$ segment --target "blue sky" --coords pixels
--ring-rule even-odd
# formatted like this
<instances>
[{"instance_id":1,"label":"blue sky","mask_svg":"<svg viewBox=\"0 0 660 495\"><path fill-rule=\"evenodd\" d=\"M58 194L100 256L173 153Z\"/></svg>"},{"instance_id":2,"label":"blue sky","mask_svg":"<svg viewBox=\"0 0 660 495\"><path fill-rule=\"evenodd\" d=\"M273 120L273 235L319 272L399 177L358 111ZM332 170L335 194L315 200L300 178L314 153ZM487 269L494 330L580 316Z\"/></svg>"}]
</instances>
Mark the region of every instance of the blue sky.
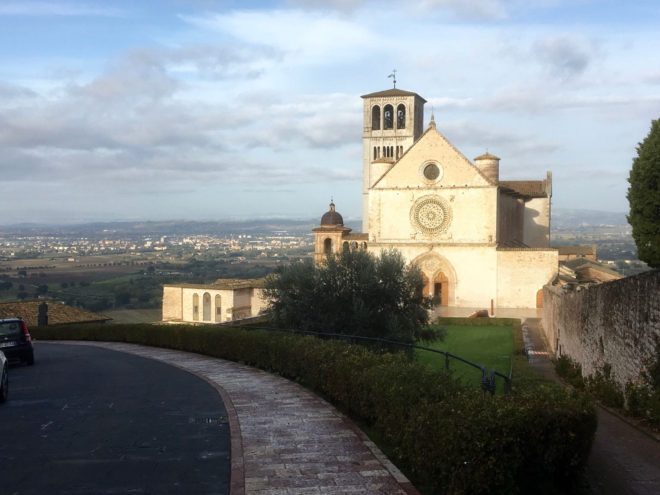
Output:
<instances>
[{"instance_id":1,"label":"blue sky","mask_svg":"<svg viewBox=\"0 0 660 495\"><path fill-rule=\"evenodd\" d=\"M0 174L4 191L0 196L0 224L102 220L215 219L279 217L320 218L332 196L345 219L361 216L362 95L392 87L388 75L396 67L398 87L421 94L427 101L425 121L433 110L438 129L470 160L488 150L501 158L500 175L503 179L541 179L549 169L554 175L553 207L627 211L627 178L637 144L647 135L652 119L660 118L660 6L656 1L524 0L421 0L415 1L299 0L258 2L201 0L115 1L1 1L0 6Z\"/></svg>"}]
</instances>

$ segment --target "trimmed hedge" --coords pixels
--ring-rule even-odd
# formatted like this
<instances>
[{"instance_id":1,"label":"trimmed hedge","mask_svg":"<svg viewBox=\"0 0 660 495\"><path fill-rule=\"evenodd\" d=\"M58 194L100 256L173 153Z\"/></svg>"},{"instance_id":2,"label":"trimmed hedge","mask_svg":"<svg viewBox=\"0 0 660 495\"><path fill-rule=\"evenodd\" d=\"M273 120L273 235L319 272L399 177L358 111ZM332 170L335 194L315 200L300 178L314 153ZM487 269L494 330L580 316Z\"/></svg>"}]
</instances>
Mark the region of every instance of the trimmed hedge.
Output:
<instances>
[{"instance_id":1,"label":"trimmed hedge","mask_svg":"<svg viewBox=\"0 0 660 495\"><path fill-rule=\"evenodd\" d=\"M566 492L578 478L586 462L596 427L594 404L582 395L546 383L531 387L515 386L511 394L492 397L477 390L466 388L450 377L409 361L403 354L376 354L363 347L342 342L262 330L176 325L78 325L35 328L30 331L37 339L95 340L128 342L184 350L240 362L274 372L298 381L321 394L349 415L373 429L386 444L388 452L396 463L409 473L416 485L429 493L466 493L475 494L543 492L543 486L547 493Z\"/></svg>"}]
</instances>

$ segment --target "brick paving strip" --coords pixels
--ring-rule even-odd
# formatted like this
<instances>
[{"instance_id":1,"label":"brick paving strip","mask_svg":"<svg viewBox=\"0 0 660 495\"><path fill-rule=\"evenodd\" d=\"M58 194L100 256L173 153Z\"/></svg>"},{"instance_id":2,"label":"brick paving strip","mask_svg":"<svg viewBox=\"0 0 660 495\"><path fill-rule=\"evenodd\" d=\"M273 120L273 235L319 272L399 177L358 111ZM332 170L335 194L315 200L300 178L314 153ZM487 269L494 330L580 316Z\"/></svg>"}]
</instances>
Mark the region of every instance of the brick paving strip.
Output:
<instances>
[{"instance_id":1,"label":"brick paving strip","mask_svg":"<svg viewBox=\"0 0 660 495\"><path fill-rule=\"evenodd\" d=\"M284 378L232 362L192 353L123 343L64 341L47 341L53 343L97 346L162 361L190 372L204 379L218 390L228 411L231 436L231 495L357 494L420 495L407 479L365 435L351 421L332 406L301 386Z\"/></svg>"}]
</instances>

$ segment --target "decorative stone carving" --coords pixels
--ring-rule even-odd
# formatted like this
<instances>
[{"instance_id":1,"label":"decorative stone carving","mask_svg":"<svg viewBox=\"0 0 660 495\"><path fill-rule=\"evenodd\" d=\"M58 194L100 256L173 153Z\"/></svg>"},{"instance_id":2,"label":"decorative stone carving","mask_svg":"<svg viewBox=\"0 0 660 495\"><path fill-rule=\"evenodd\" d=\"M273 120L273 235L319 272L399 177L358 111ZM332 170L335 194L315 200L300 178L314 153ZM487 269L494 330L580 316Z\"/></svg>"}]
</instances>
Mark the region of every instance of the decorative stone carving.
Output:
<instances>
[{"instance_id":1,"label":"decorative stone carving","mask_svg":"<svg viewBox=\"0 0 660 495\"><path fill-rule=\"evenodd\" d=\"M450 206L443 198L435 196L424 196L416 201L411 209L410 216L412 225L418 230L428 235L438 234L446 231L450 224L452 215Z\"/></svg>"},{"instance_id":2,"label":"decorative stone carving","mask_svg":"<svg viewBox=\"0 0 660 495\"><path fill-rule=\"evenodd\" d=\"M431 257L432 258L427 258L422 261L421 266L422 271L428 274L432 274L438 270L440 266L440 262L437 258Z\"/></svg>"}]
</instances>

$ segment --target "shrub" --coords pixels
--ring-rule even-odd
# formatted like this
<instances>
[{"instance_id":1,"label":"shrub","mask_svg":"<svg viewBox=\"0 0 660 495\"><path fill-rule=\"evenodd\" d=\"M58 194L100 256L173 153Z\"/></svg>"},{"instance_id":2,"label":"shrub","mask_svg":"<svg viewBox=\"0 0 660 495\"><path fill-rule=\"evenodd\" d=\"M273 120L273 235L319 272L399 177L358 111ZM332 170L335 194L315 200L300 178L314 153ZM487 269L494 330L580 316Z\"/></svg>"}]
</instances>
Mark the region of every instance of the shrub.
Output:
<instances>
[{"instance_id":1,"label":"shrub","mask_svg":"<svg viewBox=\"0 0 660 495\"><path fill-rule=\"evenodd\" d=\"M408 472L418 485L427 487L430 493L463 493L482 494L539 491L539 486L552 487L548 493L564 490L579 474L586 463L596 426L594 404L583 394L564 390L552 384L531 387L517 386L511 394L492 397L477 390L466 388L451 377L412 362L403 354L376 354L363 347L343 342L289 334L231 327L133 325L45 327L32 329L32 336L42 339L78 339L123 341L186 350L246 363L296 380L321 394L355 419L372 428L384 442L393 459Z\"/></svg>"},{"instance_id":2,"label":"shrub","mask_svg":"<svg viewBox=\"0 0 660 495\"><path fill-rule=\"evenodd\" d=\"M586 389L605 405L610 407L623 408L625 402L623 392L620 386L611 376L611 365L605 363L602 369L597 371L593 375L586 378L585 383Z\"/></svg>"},{"instance_id":3,"label":"shrub","mask_svg":"<svg viewBox=\"0 0 660 495\"><path fill-rule=\"evenodd\" d=\"M639 378L634 382L627 383L625 388L626 406L628 411L633 415L649 422L653 427L660 428L660 342L656 346L655 357L645 360L646 367L640 371Z\"/></svg>"},{"instance_id":4,"label":"shrub","mask_svg":"<svg viewBox=\"0 0 660 495\"><path fill-rule=\"evenodd\" d=\"M580 389L584 389L585 383L582 374L582 368L580 364L575 362L568 355L562 355L554 361L555 370L560 377L575 388Z\"/></svg>"}]
</instances>

